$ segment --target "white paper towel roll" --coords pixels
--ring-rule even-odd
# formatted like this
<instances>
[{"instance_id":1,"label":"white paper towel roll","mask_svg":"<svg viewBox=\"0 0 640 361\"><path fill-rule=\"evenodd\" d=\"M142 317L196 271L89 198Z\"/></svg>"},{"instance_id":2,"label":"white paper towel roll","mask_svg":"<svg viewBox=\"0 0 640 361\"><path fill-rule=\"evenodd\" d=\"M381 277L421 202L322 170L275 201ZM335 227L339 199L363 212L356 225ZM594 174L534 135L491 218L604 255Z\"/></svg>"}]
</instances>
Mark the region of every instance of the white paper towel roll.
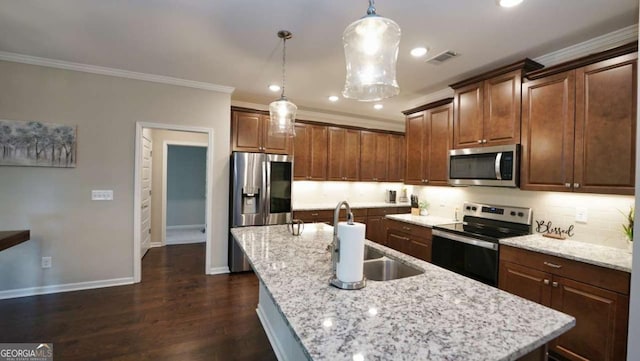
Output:
<instances>
[{"instance_id":1,"label":"white paper towel roll","mask_svg":"<svg viewBox=\"0 0 640 361\"><path fill-rule=\"evenodd\" d=\"M337 270L336 275L338 279L343 282L357 282L363 279L364 242L366 227L363 223L354 223L350 225L346 222L339 222L337 226L337 234L340 241L340 259L337 265Z\"/></svg>"}]
</instances>

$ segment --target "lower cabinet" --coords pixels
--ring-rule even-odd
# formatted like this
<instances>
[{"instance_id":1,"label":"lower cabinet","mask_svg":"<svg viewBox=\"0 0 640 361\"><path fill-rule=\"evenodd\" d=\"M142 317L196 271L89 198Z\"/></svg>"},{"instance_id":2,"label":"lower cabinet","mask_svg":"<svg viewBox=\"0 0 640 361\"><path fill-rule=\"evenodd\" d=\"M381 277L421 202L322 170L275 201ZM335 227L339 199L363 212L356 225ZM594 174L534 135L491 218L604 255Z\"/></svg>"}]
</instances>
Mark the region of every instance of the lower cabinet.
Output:
<instances>
[{"instance_id":1,"label":"lower cabinet","mask_svg":"<svg viewBox=\"0 0 640 361\"><path fill-rule=\"evenodd\" d=\"M431 228L419 226L389 219L384 220L386 231L386 245L396 250L420 259L431 262L431 250L432 232Z\"/></svg>"},{"instance_id":2,"label":"lower cabinet","mask_svg":"<svg viewBox=\"0 0 640 361\"><path fill-rule=\"evenodd\" d=\"M379 208L352 208L355 222L366 224L366 239L385 245L387 232L384 222L386 214L393 214L410 213L410 207L383 207ZM334 216L334 210L324 210L301 210L293 212L293 218L302 220L305 223L326 223L332 225ZM340 210L339 221L346 221L346 211L344 208Z\"/></svg>"},{"instance_id":3,"label":"lower cabinet","mask_svg":"<svg viewBox=\"0 0 640 361\"><path fill-rule=\"evenodd\" d=\"M613 270L507 246L501 246L499 280L499 288L511 293L552 308L576 318L576 327L549 343L549 351L570 360L604 360L613 361L626 359L626 349L629 301L629 273Z\"/></svg>"},{"instance_id":4,"label":"lower cabinet","mask_svg":"<svg viewBox=\"0 0 640 361\"><path fill-rule=\"evenodd\" d=\"M367 213L366 228L366 238L371 241L388 246L387 241L387 227L385 221L386 215L393 214L410 213L410 207L381 207L379 208L369 208Z\"/></svg>"}]
</instances>

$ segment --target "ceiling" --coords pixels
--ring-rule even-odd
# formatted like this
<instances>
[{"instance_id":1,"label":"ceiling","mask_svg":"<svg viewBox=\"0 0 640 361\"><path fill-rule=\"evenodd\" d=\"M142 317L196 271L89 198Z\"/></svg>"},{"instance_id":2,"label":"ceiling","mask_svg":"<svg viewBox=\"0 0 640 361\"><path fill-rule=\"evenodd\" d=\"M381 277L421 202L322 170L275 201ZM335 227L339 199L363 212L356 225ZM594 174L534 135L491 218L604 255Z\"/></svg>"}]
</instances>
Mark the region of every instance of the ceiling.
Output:
<instances>
[{"instance_id":1,"label":"ceiling","mask_svg":"<svg viewBox=\"0 0 640 361\"><path fill-rule=\"evenodd\" d=\"M293 32L293 38L287 42L287 81L286 94L300 109L358 116L379 120L403 122L402 110L414 107L428 94L444 89L449 84L484 70L528 57L533 58L638 23L638 0L527 0L518 7L507 9L496 6L495 0L402 0L380 0L376 2L378 14L392 19L400 25L402 32L397 70L401 92L399 96L382 101L383 110L374 110L372 104L344 99L332 104L326 99L330 95L339 95L344 84L345 66L341 38L345 26L366 14L366 0L279 0L275 1L221 0L211 1L191 0L86 0L24 1L0 0L0 50L34 56L174 77L235 87L232 99L237 101L266 104L279 97L279 93L269 92L267 85L280 82L281 42L275 33L283 28ZM428 46L432 55L448 49L458 52L460 56L440 65L432 65L411 57L408 50L419 45Z\"/></svg>"}]
</instances>

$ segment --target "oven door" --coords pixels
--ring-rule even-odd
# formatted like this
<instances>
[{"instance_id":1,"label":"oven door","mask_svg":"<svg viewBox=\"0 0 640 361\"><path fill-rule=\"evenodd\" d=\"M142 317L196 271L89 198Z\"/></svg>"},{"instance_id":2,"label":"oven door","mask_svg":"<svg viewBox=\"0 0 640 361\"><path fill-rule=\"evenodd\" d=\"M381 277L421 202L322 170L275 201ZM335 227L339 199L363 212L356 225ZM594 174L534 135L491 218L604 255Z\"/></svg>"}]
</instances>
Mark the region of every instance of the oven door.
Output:
<instances>
[{"instance_id":1,"label":"oven door","mask_svg":"<svg viewBox=\"0 0 640 361\"><path fill-rule=\"evenodd\" d=\"M498 283L498 244L439 230L433 230L432 251L432 263L439 266L465 276L492 286L497 287Z\"/></svg>"}]
</instances>

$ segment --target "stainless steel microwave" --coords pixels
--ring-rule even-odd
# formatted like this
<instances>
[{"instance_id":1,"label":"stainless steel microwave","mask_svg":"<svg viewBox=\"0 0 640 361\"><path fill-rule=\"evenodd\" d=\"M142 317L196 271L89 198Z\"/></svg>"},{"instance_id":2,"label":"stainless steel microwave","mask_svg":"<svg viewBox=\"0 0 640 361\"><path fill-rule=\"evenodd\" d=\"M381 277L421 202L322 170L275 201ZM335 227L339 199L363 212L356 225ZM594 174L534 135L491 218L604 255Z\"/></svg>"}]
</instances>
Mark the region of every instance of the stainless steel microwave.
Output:
<instances>
[{"instance_id":1,"label":"stainless steel microwave","mask_svg":"<svg viewBox=\"0 0 640 361\"><path fill-rule=\"evenodd\" d=\"M519 170L520 148L519 144L510 145L461 149L450 150L449 155L448 166L449 184L456 186L472 185L481 186L512 187L518 187L519 183Z\"/></svg>"}]
</instances>

